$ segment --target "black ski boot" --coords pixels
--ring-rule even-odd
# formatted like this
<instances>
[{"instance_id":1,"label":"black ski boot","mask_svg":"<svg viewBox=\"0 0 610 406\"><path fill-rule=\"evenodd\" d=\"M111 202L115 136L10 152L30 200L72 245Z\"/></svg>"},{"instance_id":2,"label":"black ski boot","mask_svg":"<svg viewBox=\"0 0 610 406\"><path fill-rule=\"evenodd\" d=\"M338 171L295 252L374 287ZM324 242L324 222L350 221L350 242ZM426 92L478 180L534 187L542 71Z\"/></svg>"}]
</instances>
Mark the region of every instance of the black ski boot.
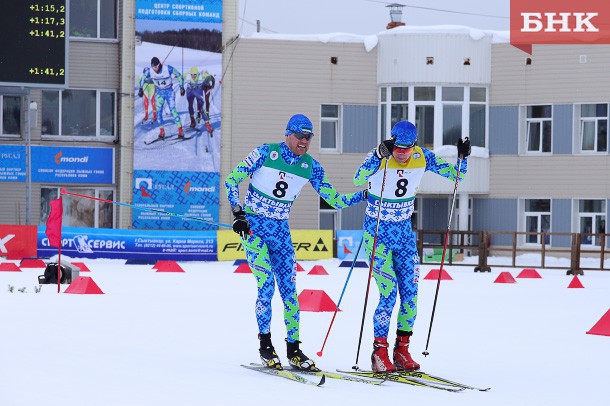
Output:
<instances>
[{"instance_id":1,"label":"black ski boot","mask_svg":"<svg viewBox=\"0 0 610 406\"><path fill-rule=\"evenodd\" d=\"M300 341L290 342L287 341L287 357L292 368L298 370L315 372L320 371L315 365L314 361L310 359L301 351L299 347Z\"/></svg>"},{"instance_id":2,"label":"black ski boot","mask_svg":"<svg viewBox=\"0 0 610 406\"><path fill-rule=\"evenodd\" d=\"M259 351L261 360L264 366L268 368L281 370L283 369L278 356L275 351L271 341L271 333L265 334L259 334L260 346Z\"/></svg>"}]
</instances>

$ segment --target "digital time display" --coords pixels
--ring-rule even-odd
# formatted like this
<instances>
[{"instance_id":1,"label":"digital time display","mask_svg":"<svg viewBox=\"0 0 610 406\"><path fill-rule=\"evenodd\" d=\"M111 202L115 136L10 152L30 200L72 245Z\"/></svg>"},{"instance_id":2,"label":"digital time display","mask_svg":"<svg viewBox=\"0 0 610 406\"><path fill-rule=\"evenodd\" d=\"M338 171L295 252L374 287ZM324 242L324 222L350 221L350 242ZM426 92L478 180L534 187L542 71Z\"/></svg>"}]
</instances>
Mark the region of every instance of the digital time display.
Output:
<instances>
[{"instance_id":1,"label":"digital time display","mask_svg":"<svg viewBox=\"0 0 610 406\"><path fill-rule=\"evenodd\" d=\"M67 49L68 43L67 0L42 0L38 1L30 0L4 1L0 9L0 37L2 41L0 48L0 85L41 87L45 86L62 87L67 85Z\"/></svg>"}]
</instances>

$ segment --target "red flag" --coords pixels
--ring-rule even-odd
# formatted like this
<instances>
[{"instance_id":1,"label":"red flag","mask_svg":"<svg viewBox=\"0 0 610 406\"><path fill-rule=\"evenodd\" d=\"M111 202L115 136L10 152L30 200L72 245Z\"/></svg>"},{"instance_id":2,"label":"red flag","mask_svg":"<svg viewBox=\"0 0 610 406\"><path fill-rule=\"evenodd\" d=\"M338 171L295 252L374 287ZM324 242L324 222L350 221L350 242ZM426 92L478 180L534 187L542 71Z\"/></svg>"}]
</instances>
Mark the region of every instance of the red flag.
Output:
<instances>
[{"instance_id":1,"label":"red flag","mask_svg":"<svg viewBox=\"0 0 610 406\"><path fill-rule=\"evenodd\" d=\"M49 244L54 247L61 248L61 232L63 211L62 198L61 196L58 198L50 201L50 213L47 219L46 225L46 229L45 233L49 240Z\"/></svg>"}]
</instances>

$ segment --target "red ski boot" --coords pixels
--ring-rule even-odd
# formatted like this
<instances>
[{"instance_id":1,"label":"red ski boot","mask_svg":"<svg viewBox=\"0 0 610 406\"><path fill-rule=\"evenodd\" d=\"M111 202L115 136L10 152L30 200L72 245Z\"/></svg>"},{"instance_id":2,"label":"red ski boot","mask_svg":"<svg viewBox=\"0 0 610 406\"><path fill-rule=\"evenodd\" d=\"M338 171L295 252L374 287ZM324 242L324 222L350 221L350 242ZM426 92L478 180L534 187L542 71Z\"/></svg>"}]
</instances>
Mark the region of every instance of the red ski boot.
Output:
<instances>
[{"instance_id":1,"label":"red ski boot","mask_svg":"<svg viewBox=\"0 0 610 406\"><path fill-rule=\"evenodd\" d=\"M397 336L393 354L394 364L398 370L413 371L420 369L420 364L414 361L409 352L410 334L405 336Z\"/></svg>"},{"instance_id":2,"label":"red ski boot","mask_svg":"<svg viewBox=\"0 0 610 406\"><path fill-rule=\"evenodd\" d=\"M389 345L386 338L379 337L375 337L374 346L374 350L371 357L372 366L372 370L376 372L386 372L391 373L396 371L396 368L389 359L388 350Z\"/></svg>"},{"instance_id":3,"label":"red ski boot","mask_svg":"<svg viewBox=\"0 0 610 406\"><path fill-rule=\"evenodd\" d=\"M184 128L180 127L178 129L178 138L184 138L183 129Z\"/></svg>"},{"instance_id":4,"label":"red ski boot","mask_svg":"<svg viewBox=\"0 0 610 406\"><path fill-rule=\"evenodd\" d=\"M159 138L163 139L165 136L165 132L164 128L161 128L159 133L158 138Z\"/></svg>"},{"instance_id":5,"label":"red ski boot","mask_svg":"<svg viewBox=\"0 0 610 406\"><path fill-rule=\"evenodd\" d=\"M205 124L207 130L210 135L214 134L213 133L213 129L210 124L209 121L206 121Z\"/></svg>"}]
</instances>

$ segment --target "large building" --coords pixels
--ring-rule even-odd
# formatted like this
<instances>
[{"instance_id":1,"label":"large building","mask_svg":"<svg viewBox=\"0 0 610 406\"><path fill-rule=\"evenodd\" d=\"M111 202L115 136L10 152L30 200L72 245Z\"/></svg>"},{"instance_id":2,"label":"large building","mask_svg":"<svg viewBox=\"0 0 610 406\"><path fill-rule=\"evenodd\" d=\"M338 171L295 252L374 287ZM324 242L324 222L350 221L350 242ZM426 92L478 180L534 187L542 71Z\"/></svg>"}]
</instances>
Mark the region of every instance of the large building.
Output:
<instances>
[{"instance_id":1,"label":"large building","mask_svg":"<svg viewBox=\"0 0 610 406\"><path fill-rule=\"evenodd\" d=\"M469 136L473 146L466 180L459 185L454 228L465 230L516 231L566 233L547 238L545 244L564 248L570 245L570 233L604 233L609 210L610 180L608 145L608 104L610 100L610 78L607 73L610 56L609 45L535 45L531 56L509 45L508 33L486 32L465 27L399 27L370 36L324 34L308 36L256 34L244 39L237 35L237 0L222 1L222 76L222 133L221 138L219 208L217 221L228 223L231 217L221 182L233 167L254 148L263 143L282 141L286 120L296 112L310 116L317 132L309 152L322 163L339 192L355 191L351 178L367 152L388 136L393 123L407 118L419 128L419 143L452 162L456 160L455 144L459 136ZM3 86L0 90L0 148L16 145L102 147L113 150L114 178L108 183L79 184L77 189L107 199L132 203L134 195L134 151L135 54L135 0L101 2L106 9L96 10L93 32L71 25L69 29L69 84L64 90ZM39 224L46 216L45 202L61 188L75 185L27 181L0 183L0 224ZM292 208L291 226L296 229L361 229L364 208L354 207L336 213L307 186ZM414 221L418 229L446 229L454 184L439 177L426 175L419 190ZM133 224L131 209L97 202L92 206L94 227L130 228ZM541 245L541 235L521 235L519 245ZM89 12L72 6L70 21L81 21L77 13ZM595 235L582 240L584 245L600 245L599 239ZM498 235L492 244L510 245Z\"/></svg>"}]
</instances>

